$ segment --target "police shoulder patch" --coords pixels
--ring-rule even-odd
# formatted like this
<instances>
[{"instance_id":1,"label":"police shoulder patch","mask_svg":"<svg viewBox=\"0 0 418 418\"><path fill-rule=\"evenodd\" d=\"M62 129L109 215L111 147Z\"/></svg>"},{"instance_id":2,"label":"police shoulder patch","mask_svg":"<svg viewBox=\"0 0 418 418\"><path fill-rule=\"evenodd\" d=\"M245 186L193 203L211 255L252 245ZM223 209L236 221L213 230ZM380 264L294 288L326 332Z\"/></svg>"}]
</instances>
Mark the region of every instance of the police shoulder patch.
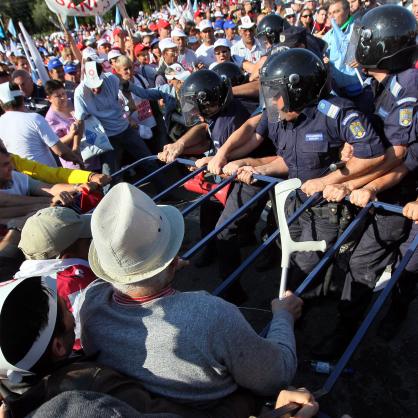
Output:
<instances>
[{"instance_id":1,"label":"police shoulder patch","mask_svg":"<svg viewBox=\"0 0 418 418\"><path fill-rule=\"evenodd\" d=\"M366 134L365 129L360 121L357 120L350 123L349 128L351 132L356 139L362 139L365 135Z\"/></svg>"},{"instance_id":2,"label":"police shoulder patch","mask_svg":"<svg viewBox=\"0 0 418 418\"><path fill-rule=\"evenodd\" d=\"M334 119L336 119L341 109L339 106L333 104L326 100L321 100L318 105L318 110L322 113Z\"/></svg>"},{"instance_id":3,"label":"police shoulder patch","mask_svg":"<svg viewBox=\"0 0 418 418\"><path fill-rule=\"evenodd\" d=\"M413 108L411 107L408 107L400 109L399 114L399 124L404 127L407 127L411 125L413 117Z\"/></svg>"},{"instance_id":4,"label":"police shoulder patch","mask_svg":"<svg viewBox=\"0 0 418 418\"><path fill-rule=\"evenodd\" d=\"M390 91L394 97L398 97L400 93L403 88L397 81L396 75L395 77L394 75L390 83Z\"/></svg>"}]
</instances>

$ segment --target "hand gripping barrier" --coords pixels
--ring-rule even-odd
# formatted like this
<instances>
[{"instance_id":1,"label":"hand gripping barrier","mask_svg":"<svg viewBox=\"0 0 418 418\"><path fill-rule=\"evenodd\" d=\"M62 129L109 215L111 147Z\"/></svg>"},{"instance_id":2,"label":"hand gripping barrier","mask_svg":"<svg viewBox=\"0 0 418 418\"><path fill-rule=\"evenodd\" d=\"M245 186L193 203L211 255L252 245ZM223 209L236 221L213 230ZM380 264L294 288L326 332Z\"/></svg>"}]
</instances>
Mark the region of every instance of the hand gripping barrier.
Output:
<instances>
[{"instance_id":1,"label":"hand gripping barrier","mask_svg":"<svg viewBox=\"0 0 418 418\"><path fill-rule=\"evenodd\" d=\"M274 241L281 235L282 250L286 254L282 260L282 269L288 269L290 256L293 251L324 251L323 243L319 242L298 243L291 240L288 228L285 226L291 224L307 209L313 206L321 200L323 194L317 193L308 198L287 220L284 215L284 203L288 195L294 190L300 186L300 181L296 179L286 181L268 176L255 175L254 178L266 184L256 195L236 211L234 215L198 242L180 257L188 260L199 251L212 239L245 211L262 196L275 188L278 210L278 217L281 233L278 229L269 236L263 243L247 256L243 263L220 284L211 294L218 295L225 291L254 260ZM418 246L418 234L413 240L392 276L370 309L355 335L323 386L314 393L317 398L325 395L330 392L365 335L370 326L384 304ZM332 260L339 249L350 237L361 224L372 208L384 210L391 213L402 215L402 207L377 201L366 204L336 241L328 250L294 293L299 296L303 293L310 284ZM187 215L222 188L234 181L236 176L232 175L223 180L219 185L207 194L203 195L182 210L183 217ZM133 184L139 186L150 180L156 175L178 164L195 166L194 161L178 157L174 162L165 165ZM187 175L154 197L156 201L197 174L204 171L207 167L201 167ZM157 156L150 156L139 160L113 174L113 176L117 176L147 160L157 160ZM285 283L282 271L281 291L285 290ZM268 326L262 331L261 335L265 336L268 331ZM320 416L327 416L320 413Z\"/></svg>"}]
</instances>

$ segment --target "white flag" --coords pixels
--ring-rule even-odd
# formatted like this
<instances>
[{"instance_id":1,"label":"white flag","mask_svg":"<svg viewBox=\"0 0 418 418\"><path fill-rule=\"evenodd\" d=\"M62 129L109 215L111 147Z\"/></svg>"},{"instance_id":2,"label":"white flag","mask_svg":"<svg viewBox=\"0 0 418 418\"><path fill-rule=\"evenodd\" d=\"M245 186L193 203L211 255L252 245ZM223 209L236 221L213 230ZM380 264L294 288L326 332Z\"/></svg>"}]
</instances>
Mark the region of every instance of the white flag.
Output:
<instances>
[{"instance_id":1,"label":"white flag","mask_svg":"<svg viewBox=\"0 0 418 418\"><path fill-rule=\"evenodd\" d=\"M65 16L94 16L98 15L101 16L110 10L120 0L84 0L77 4L74 0L45 0L47 5L51 11L57 14Z\"/></svg>"}]
</instances>

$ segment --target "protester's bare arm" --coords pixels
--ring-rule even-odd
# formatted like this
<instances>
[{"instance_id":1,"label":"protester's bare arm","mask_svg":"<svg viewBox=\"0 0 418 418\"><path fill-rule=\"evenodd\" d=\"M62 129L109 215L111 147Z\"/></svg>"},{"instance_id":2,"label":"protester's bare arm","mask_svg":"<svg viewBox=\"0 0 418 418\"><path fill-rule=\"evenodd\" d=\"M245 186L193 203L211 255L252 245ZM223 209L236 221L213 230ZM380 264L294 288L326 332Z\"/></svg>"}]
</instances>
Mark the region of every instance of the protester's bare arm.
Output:
<instances>
[{"instance_id":1,"label":"protester's bare arm","mask_svg":"<svg viewBox=\"0 0 418 418\"><path fill-rule=\"evenodd\" d=\"M70 161L76 164L78 164L82 167L84 163L80 155L76 153L66 146L66 145L59 141L54 145L50 148L53 153L67 161Z\"/></svg>"},{"instance_id":2,"label":"protester's bare arm","mask_svg":"<svg viewBox=\"0 0 418 418\"><path fill-rule=\"evenodd\" d=\"M259 81L257 80L251 82L236 86L235 85L232 89L233 93L234 96L239 97L253 98L256 99L259 97Z\"/></svg>"},{"instance_id":3,"label":"protester's bare arm","mask_svg":"<svg viewBox=\"0 0 418 418\"><path fill-rule=\"evenodd\" d=\"M209 126L205 123L201 123L191 128L178 140L174 143L165 145L162 151L158 154L158 158L162 161L169 163L175 160L178 156L186 154L199 154L203 148L204 151L208 150L209 145L207 132Z\"/></svg>"}]
</instances>

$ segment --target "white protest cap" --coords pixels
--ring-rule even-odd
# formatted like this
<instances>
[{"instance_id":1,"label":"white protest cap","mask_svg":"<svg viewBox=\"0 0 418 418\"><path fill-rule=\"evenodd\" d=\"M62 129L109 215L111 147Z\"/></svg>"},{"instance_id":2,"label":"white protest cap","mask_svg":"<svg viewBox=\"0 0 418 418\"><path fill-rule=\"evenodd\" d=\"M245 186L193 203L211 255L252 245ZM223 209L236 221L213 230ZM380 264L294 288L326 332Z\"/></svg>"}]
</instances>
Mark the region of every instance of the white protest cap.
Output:
<instances>
[{"instance_id":1,"label":"white protest cap","mask_svg":"<svg viewBox=\"0 0 418 418\"><path fill-rule=\"evenodd\" d=\"M295 15L295 11L291 8L287 8L286 7L284 16L286 17L290 16Z\"/></svg>"},{"instance_id":2,"label":"white protest cap","mask_svg":"<svg viewBox=\"0 0 418 418\"><path fill-rule=\"evenodd\" d=\"M104 59L102 59L98 56L96 51L92 48L85 48L82 53L82 56L84 60L85 60L89 59L98 63L103 63L104 61Z\"/></svg>"},{"instance_id":3,"label":"white protest cap","mask_svg":"<svg viewBox=\"0 0 418 418\"><path fill-rule=\"evenodd\" d=\"M214 15L214 17L223 17L223 13L220 11L216 11Z\"/></svg>"},{"instance_id":4,"label":"white protest cap","mask_svg":"<svg viewBox=\"0 0 418 418\"><path fill-rule=\"evenodd\" d=\"M109 62L111 59L117 58L123 54L119 51L121 50L113 49L109 51L108 56L108 57Z\"/></svg>"},{"instance_id":5,"label":"white protest cap","mask_svg":"<svg viewBox=\"0 0 418 418\"><path fill-rule=\"evenodd\" d=\"M171 39L172 38L165 38L159 42L159 48L161 51L162 52L166 49L168 49L177 48L177 44L174 43Z\"/></svg>"},{"instance_id":6,"label":"white protest cap","mask_svg":"<svg viewBox=\"0 0 418 418\"><path fill-rule=\"evenodd\" d=\"M188 36L184 33L185 32L177 28L175 28L172 32L171 30L171 35L172 39L174 37L186 37Z\"/></svg>"},{"instance_id":7,"label":"white protest cap","mask_svg":"<svg viewBox=\"0 0 418 418\"><path fill-rule=\"evenodd\" d=\"M103 74L99 77L97 70L97 63L94 61L90 61L85 63L85 74L84 83L89 89L98 88L102 85L103 81Z\"/></svg>"},{"instance_id":8,"label":"white protest cap","mask_svg":"<svg viewBox=\"0 0 418 418\"><path fill-rule=\"evenodd\" d=\"M0 84L0 101L4 104L8 103L13 101L16 97L23 96L23 93L19 90L10 90L10 86L9 82L5 82L5 83Z\"/></svg>"},{"instance_id":9,"label":"white protest cap","mask_svg":"<svg viewBox=\"0 0 418 418\"><path fill-rule=\"evenodd\" d=\"M209 28L213 28L212 25L211 21L210 21L206 19L200 22L198 26L199 31L204 31L204 30Z\"/></svg>"},{"instance_id":10,"label":"white protest cap","mask_svg":"<svg viewBox=\"0 0 418 418\"><path fill-rule=\"evenodd\" d=\"M231 47L231 42L228 40L224 38L220 38L222 39L218 39L214 44L214 49L216 49L218 47L222 46L230 49Z\"/></svg>"},{"instance_id":11,"label":"white protest cap","mask_svg":"<svg viewBox=\"0 0 418 418\"><path fill-rule=\"evenodd\" d=\"M252 21L251 20L249 16L243 16L241 19L241 24L239 25L239 29L250 29L254 27L255 25L256 24Z\"/></svg>"},{"instance_id":12,"label":"white protest cap","mask_svg":"<svg viewBox=\"0 0 418 418\"><path fill-rule=\"evenodd\" d=\"M40 331L38 336L23 358L14 364L12 364L5 358L0 341L0 375L7 377L12 383L16 384L21 382L23 375L32 374L29 370L38 362L45 352L51 340L55 327L57 315L57 298L56 279L49 277L42 277L42 285L48 289L49 308L47 325ZM5 282L0 283L0 321L3 320L3 308L7 299L17 287L28 280L33 280L33 278L25 278L21 279L15 279Z\"/></svg>"},{"instance_id":13,"label":"white protest cap","mask_svg":"<svg viewBox=\"0 0 418 418\"><path fill-rule=\"evenodd\" d=\"M97 43L98 48L99 47L105 45L111 45L111 42L105 38L101 38Z\"/></svg>"},{"instance_id":14,"label":"white protest cap","mask_svg":"<svg viewBox=\"0 0 418 418\"><path fill-rule=\"evenodd\" d=\"M182 81L184 81L191 73L183 68L181 64L176 63L167 67L165 71L165 76L167 80L171 80L176 79Z\"/></svg>"}]
</instances>

